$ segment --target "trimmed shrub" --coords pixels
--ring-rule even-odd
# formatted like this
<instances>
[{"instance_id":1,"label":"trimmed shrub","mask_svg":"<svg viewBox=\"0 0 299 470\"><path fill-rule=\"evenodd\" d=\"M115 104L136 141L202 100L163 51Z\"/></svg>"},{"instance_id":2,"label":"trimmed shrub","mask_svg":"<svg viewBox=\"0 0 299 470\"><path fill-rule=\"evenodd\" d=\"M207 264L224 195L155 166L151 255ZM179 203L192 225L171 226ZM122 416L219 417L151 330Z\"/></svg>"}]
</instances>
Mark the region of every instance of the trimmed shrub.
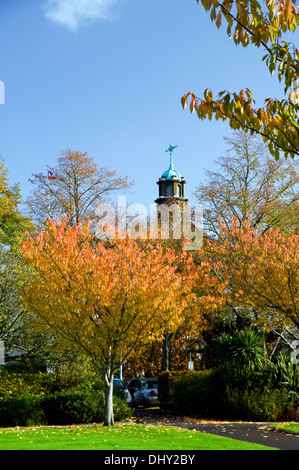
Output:
<instances>
[{"instance_id":1,"label":"trimmed shrub","mask_svg":"<svg viewBox=\"0 0 299 470\"><path fill-rule=\"evenodd\" d=\"M226 396L227 411L229 418L234 419L256 421L275 421L279 419L286 419L288 412L289 406L287 394L281 390L275 389L271 391L251 390L247 389L241 393L239 389L227 389Z\"/></svg>"},{"instance_id":2,"label":"trimmed shrub","mask_svg":"<svg viewBox=\"0 0 299 470\"><path fill-rule=\"evenodd\" d=\"M0 426L22 426L44 424L75 424L95 422L102 422L104 418L104 386L102 378L95 375L89 380L79 381L79 385L65 389L56 389L61 386L61 381L58 382L53 374L35 373L19 373L4 371L0 371ZM115 422L132 416L132 410L121 396L114 396L114 412Z\"/></svg>"},{"instance_id":3,"label":"trimmed shrub","mask_svg":"<svg viewBox=\"0 0 299 470\"><path fill-rule=\"evenodd\" d=\"M114 420L117 421L121 421L131 417L133 413L134 410L128 405L126 403L123 398L117 397L119 396L114 396L113 400Z\"/></svg>"},{"instance_id":4,"label":"trimmed shrub","mask_svg":"<svg viewBox=\"0 0 299 470\"><path fill-rule=\"evenodd\" d=\"M6 400L0 400L0 426L6 427L7 426L26 426L33 425L46 424L44 418L44 414L43 410L41 406L41 398L31 395L25 395L18 398L10 398Z\"/></svg>"},{"instance_id":5,"label":"trimmed shrub","mask_svg":"<svg viewBox=\"0 0 299 470\"><path fill-rule=\"evenodd\" d=\"M160 408L165 409L173 407L174 404L173 399L173 387L175 380L177 380L180 375L180 372L164 372L158 375L158 395L160 404Z\"/></svg>"},{"instance_id":6,"label":"trimmed shrub","mask_svg":"<svg viewBox=\"0 0 299 470\"><path fill-rule=\"evenodd\" d=\"M50 425L58 425L78 424L96 422L102 422L104 419L104 393L96 391L82 391L71 389L59 391L45 397L42 402L46 422ZM120 397L114 397L114 417L116 422L131 416L132 411Z\"/></svg>"},{"instance_id":7,"label":"trimmed shrub","mask_svg":"<svg viewBox=\"0 0 299 470\"><path fill-rule=\"evenodd\" d=\"M191 372L185 375L178 377L172 384L173 390L172 399L176 410L186 414L193 415L200 417L210 418L222 416L224 412L224 404L223 399L225 391L223 385L220 381L216 373L212 371L203 371L201 372Z\"/></svg>"},{"instance_id":8,"label":"trimmed shrub","mask_svg":"<svg viewBox=\"0 0 299 470\"><path fill-rule=\"evenodd\" d=\"M298 419L298 408L296 401L291 401L287 391L280 389L267 390L262 388L254 387L240 388L228 386L218 371L205 371L201 372L193 372L182 375L171 381L170 380L171 399L168 403L172 410L187 415L201 418L216 419L228 419L258 421L275 421L279 419L284 420L291 416L293 420ZM163 377L161 383L165 382L167 385L167 377Z\"/></svg>"},{"instance_id":9,"label":"trimmed shrub","mask_svg":"<svg viewBox=\"0 0 299 470\"><path fill-rule=\"evenodd\" d=\"M104 398L102 394L74 390L66 390L58 391L46 396L43 400L42 405L44 412L46 422L50 425L58 424L63 425L84 423L99 422L103 420L103 416L102 412L104 407Z\"/></svg>"}]
</instances>

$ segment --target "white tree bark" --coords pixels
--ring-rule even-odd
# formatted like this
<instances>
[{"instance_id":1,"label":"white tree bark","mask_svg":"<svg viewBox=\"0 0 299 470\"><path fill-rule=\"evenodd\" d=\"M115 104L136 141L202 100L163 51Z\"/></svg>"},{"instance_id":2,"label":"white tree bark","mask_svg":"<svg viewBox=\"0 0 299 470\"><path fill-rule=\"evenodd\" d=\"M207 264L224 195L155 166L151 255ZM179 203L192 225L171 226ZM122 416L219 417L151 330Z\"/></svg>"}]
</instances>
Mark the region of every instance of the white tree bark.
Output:
<instances>
[{"instance_id":1,"label":"white tree bark","mask_svg":"<svg viewBox=\"0 0 299 470\"><path fill-rule=\"evenodd\" d=\"M104 426L113 426L114 424L113 400L113 386L114 370L113 368L111 358L108 362L108 366L105 373L105 396L104 419Z\"/></svg>"}]
</instances>

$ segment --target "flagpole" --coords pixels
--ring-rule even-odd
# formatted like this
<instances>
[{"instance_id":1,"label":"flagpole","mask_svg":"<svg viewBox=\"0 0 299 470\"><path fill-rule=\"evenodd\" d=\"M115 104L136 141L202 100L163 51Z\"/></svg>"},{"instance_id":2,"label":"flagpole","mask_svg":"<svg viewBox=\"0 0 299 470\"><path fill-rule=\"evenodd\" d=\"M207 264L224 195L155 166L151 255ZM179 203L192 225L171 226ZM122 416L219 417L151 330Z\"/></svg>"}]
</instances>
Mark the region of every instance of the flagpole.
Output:
<instances>
[{"instance_id":1,"label":"flagpole","mask_svg":"<svg viewBox=\"0 0 299 470\"><path fill-rule=\"evenodd\" d=\"M49 219L50 203L50 195L49 182L48 182L47 186L48 196L48 208L47 213ZM47 165L47 179L49 180L49 168Z\"/></svg>"},{"instance_id":2,"label":"flagpole","mask_svg":"<svg viewBox=\"0 0 299 470\"><path fill-rule=\"evenodd\" d=\"M53 174L48 165L47 167L47 178L48 180L57 179L55 174ZM50 218L50 205L51 201L50 192L50 186L49 184L47 185L48 191L48 215Z\"/></svg>"}]
</instances>

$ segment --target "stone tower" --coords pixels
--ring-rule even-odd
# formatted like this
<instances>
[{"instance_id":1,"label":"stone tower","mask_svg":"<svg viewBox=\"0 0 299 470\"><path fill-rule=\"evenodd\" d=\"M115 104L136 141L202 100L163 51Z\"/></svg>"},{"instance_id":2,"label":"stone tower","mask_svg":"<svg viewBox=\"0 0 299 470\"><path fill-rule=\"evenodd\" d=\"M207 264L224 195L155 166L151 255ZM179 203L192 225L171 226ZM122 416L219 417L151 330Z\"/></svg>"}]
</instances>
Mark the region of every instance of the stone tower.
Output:
<instances>
[{"instance_id":1,"label":"stone tower","mask_svg":"<svg viewBox=\"0 0 299 470\"><path fill-rule=\"evenodd\" d=\"M157 205L164 204L170 204L177 203L181 205L186 203L188 200L185 196L185 186L186 182L183 176L180 175L174 168L173 163L173 159L172 155L174 148L171 144L169 148L166 152L170 152L170 161L169 168L162 175L157 182L159 189L159 196L155 201Z\"/></svg>"},{"instance_id":2,"label":"stone tower","mask_svg":"<svg viewBox=\"0 0 299 470\"><path fill-rule=\"evenodd\" d=\"M169 149L165 151L170 153L170 161L169 168L161 176L157 182L159 189L159 197L155 200L157 213L157 230L161 230L160 235L162 239L177 239L181 240L183 235L183 226L185 207L187 210L187 198L185 198L185 186L186 182L184 178L174 169L172 153L176 147L170 145Z\"/></svg>"}]
</instances>

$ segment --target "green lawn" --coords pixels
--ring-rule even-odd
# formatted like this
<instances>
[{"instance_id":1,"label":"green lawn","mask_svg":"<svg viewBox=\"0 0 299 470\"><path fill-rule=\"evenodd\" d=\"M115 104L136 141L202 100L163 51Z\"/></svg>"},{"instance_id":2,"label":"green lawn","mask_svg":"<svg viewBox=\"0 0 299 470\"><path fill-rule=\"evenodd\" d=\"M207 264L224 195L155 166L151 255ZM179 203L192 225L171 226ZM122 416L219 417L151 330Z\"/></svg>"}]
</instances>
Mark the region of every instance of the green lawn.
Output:
<instances>
[{"instance_id":1,"label":"green lawn","mask_svg":"<svg viewBox=\"0 0 299 470\"><path fill-rule=\"evenodd\" d=\"M113 427L105 427L101 425L87 426L49 427L11 428L0 428L0 450L116 450L222 450L270 450L270 447L244 442L224 437L168 426L149 426L133 424L120 424Z\"/></svg>"},{"instance_id":2,"label":"green lawn","mask_svg":"<svg viewBox=\"0 0 299 470\"><path fill-rule=\"evenodd\" d=\"M274 423L276 424L269 426L272 428L270 429L275 429L279 431L288 432L299 434L299 423L295 423L290 422L292 423Z\"/></svg>"}]
</instances>

